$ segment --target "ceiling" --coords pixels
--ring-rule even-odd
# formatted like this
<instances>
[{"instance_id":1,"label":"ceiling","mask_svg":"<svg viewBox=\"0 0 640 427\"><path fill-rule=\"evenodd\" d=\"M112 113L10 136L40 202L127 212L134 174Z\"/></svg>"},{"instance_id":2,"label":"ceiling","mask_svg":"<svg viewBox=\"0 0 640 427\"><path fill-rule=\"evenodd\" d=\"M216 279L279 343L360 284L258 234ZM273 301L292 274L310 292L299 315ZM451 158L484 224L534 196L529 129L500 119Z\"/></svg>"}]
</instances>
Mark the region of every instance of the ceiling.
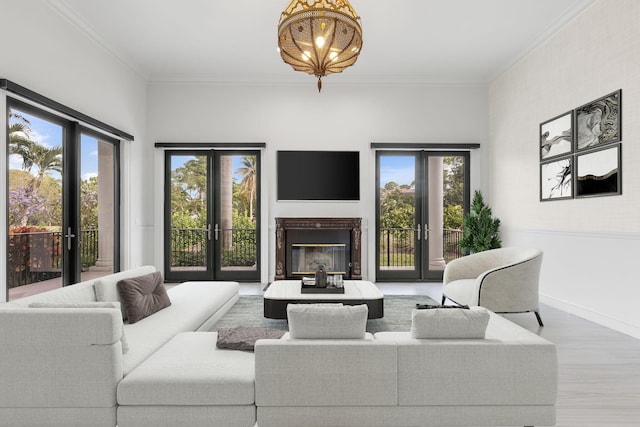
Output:
<instances>
[{"instance_id":1,"label":"ceiling","mask_svg":"<svg viewBox=\"0 0 640 427\"><path fill-rule=\"evenodd\" d=\"M486 84L493 80L518 60L588 7L594 0L351 0L351 4L360 16L363 30L363 50L356 64L339 75L327 76L331 81L376 83L447 83ZM311 76L295 71L282 61L277 50L277 23L289 0L44 0L47 4L86 34L150 82L181 81L258 83L279 82L314 82Z\"/></svg>"}]
</instances>

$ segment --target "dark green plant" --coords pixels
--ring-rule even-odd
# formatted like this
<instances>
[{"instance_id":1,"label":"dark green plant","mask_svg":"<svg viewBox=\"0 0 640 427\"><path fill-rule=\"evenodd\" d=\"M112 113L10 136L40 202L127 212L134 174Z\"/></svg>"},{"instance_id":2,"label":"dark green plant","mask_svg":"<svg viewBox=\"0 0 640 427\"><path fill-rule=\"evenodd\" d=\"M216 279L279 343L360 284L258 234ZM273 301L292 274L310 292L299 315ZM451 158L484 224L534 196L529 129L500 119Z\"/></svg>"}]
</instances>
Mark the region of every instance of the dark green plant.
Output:
<instances>
[{"instance_id":1,"label":"dark green plant","mask_svg":"<svg viewBox=\"0 0 640 427\"><path fill-rule=\"evenodd\" d=\"M480 252L501 247L501 241L499 235L500 220L492 217L492 213L491 208L485 205L481 191L476 190L469 214L465 215L463 222L463 236L460 242L460 247L463 251L474 253Z\"/></svg>"}]
</instances>

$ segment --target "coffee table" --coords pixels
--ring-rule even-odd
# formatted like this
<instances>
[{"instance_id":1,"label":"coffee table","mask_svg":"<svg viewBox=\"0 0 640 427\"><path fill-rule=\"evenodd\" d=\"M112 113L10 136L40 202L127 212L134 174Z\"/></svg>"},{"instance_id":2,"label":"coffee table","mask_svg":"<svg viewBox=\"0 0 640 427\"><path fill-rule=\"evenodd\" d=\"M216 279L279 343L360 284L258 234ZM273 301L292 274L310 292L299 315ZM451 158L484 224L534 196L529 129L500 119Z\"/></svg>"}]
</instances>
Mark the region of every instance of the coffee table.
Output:
<instances>
[{"instance_id":1,"label":"coffee table","mask_svg":"<svg viewBox=\"0 0 640 427\"><path fill-rule=\"evenodd\" d=\"M301 280L279 280L271 283L264 294L264 317L274 319L286 319L287 304L312 303L342 303L346 305L356 305L365 304L369 307L368 315L369 319L383 318L383 294L372 282L360 280L343 280L345 293L301 293Z\"/></svg>"}]
</instances>

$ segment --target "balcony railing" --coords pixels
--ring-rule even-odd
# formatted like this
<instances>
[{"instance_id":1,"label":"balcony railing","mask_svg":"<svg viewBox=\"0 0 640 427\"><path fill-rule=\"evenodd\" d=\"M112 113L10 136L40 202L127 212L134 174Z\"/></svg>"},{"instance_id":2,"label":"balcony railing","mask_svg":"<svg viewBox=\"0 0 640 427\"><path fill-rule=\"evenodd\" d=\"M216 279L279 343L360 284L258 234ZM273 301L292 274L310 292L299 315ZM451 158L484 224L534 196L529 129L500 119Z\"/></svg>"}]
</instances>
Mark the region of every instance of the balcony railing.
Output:
<instances>
[{"instance_id":1,"label":"balcony railing","mask_svg":"<svg viewBox=\"0 0 640 427\"><path fill-rule=\"evenodd\" d=\"M391 268L397 268L414 266L414 261L416 234L416 230L412 228L380 228L380 267ZM459 247L459 242L462 237L462 230L443 229L443 251L445 262L464 256Z\"/></svg>"},{"instance_id":2,"label":"balcony railing","mask_svg":"<svg viewBox=\"0 0 640 427\"><path fill-rule=\"evenodd\" d=\"M206 244L208 237L208 230L201 228L171 228L171 267L195 267L206 266ZM221 267L244 267L254 265L257 259L256 236L256 229L224 229L220 231L221 247Z\"/></svg>"},{"instance_id":3,"label":"balcony railing","mask_svg":"<svg viewBox=\"0 0 640 427\"><path fill-rule=\"evenodd\" d=\"M62 233L57 231L51 232L9 233L8 265L8 287L13 288L59 277L62 273L63 254L62 241ZM98 229L80 230L80 252L82 269L85 270L94 265L98 258Z\"/></svg>"}]
</instances>

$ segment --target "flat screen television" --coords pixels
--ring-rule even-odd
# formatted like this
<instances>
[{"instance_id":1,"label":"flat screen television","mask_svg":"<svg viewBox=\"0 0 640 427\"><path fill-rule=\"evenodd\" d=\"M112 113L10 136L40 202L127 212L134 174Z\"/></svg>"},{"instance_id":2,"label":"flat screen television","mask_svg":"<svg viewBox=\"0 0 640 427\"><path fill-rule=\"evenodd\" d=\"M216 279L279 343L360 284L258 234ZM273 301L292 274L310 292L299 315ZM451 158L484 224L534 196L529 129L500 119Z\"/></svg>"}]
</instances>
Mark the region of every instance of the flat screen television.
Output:
<instances>
[{"instance_id":1,"label":"flat screen television","mask_svg":"<svg viewBox=\"0 0 640 427\"><path fill-rule=\"evenodd\" d=\"M277 151L277 199L306 201L317 200L328 200L347 201L360 200L360 184L359 151Z\"/></svg>"}]
</instances>

